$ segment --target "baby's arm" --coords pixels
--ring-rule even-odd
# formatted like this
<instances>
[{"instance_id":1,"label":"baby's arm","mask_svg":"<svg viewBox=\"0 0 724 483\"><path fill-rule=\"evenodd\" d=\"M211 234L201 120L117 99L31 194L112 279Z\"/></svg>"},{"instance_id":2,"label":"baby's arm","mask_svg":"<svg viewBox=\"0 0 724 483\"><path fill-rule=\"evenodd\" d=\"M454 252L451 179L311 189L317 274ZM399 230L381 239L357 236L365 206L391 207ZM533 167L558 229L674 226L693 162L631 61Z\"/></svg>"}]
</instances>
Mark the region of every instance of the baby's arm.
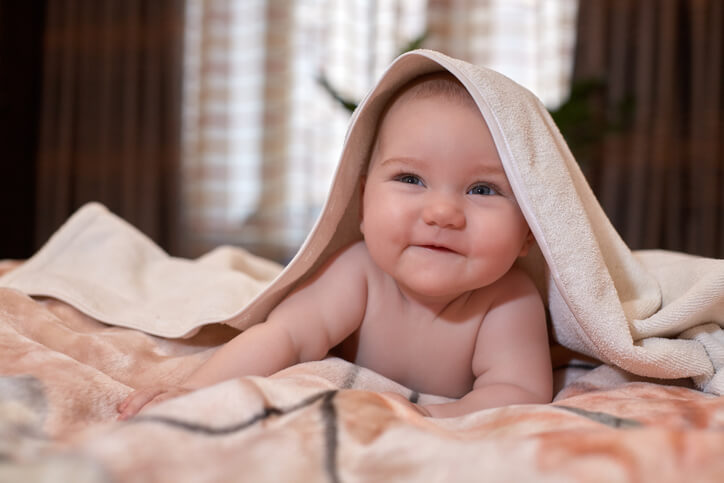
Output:
<instances>
[{"instance_id":1,"label":"baby's arm","mask_svg":"<svg viewBox=\"0 0 724 483\"><path fill-rule=\"evenodd\" d=\"M309 279L299 286L272 311L265 322L255 325L244 331L219 349L185 381L178 386L141 389L132 393L118 407L120 420L131 417L147 404L156 402L229 379L250 375L266 376L300 362L322 359L328 351L357 329L363 318L367 296L366 273L360 262L360 247L357 243L338 253Z\"/></svg>"},{"instance_id":2,"label":"baby's arm","mask_svg":"<svg viewBox=\"0 0 724 483\"><path fill-rule=\"evenodd\" d=\"M478 333L473 360L473 371L476 377L473 390L459 400L450 403L430 405L423 407L433 417L453 417L483 409L513 404L536 403L549 403L552 398L552 372L544 307L535 286L525 273L514 268L501 282L500 294L485 315Z\"/></svg>"}]
</instances>

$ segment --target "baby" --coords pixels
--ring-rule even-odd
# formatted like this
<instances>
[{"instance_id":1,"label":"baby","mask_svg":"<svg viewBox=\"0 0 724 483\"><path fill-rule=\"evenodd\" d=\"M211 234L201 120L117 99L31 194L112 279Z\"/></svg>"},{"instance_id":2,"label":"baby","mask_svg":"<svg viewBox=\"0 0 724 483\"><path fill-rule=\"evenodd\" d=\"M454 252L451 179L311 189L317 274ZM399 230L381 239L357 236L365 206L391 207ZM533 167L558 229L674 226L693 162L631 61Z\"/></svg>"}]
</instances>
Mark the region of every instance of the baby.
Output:
<instances>
[{"instance_id":1,"label":"baby","mask_svg":"<svg viewBox=\"0 0 724 483\"><path fill-rule=\"evenodd\" d=\"M269 315L265 322L248 328L217 351L181 385L136 390L118 406L120 420L129 418L145 406L224 380L249 375L267 376L296 363L322 359L331 351L360 366L364 366L417 391L456 398L452 402L419 406L398 395L388 394L428 417L452 417L487 408L511 404L551 402L552 375L544 308L535 286L526 273L512 264L526 255L534 240L510 186L490 132L471 96L455 77L445 72L418 77L401 88L387 105L381 117L367 172L362 180L361 241L342 249L286 298Z\"/></svg>"}]
</instances>

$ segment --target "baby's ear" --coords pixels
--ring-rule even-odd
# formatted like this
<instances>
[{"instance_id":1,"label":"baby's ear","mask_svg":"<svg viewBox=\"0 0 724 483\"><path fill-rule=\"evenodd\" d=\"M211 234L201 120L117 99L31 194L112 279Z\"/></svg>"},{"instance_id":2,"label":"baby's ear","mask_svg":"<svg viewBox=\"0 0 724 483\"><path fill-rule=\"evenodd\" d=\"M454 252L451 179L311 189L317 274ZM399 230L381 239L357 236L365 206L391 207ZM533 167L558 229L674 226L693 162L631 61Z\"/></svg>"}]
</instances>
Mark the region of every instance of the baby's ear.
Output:
<instances>
[{"instance_id":1,"label":"baby's ear","mask_svg":"<svg viewBox=\"0 0 724 483\"><path fill-rule=\"evenodd\" d=\"M527 255L530 249L535 242L535 238L530 230L528 230L528 235L527 233L526 239L522 247L520 252L519 257L523 257Z\"/></svg>"}]
</instances>

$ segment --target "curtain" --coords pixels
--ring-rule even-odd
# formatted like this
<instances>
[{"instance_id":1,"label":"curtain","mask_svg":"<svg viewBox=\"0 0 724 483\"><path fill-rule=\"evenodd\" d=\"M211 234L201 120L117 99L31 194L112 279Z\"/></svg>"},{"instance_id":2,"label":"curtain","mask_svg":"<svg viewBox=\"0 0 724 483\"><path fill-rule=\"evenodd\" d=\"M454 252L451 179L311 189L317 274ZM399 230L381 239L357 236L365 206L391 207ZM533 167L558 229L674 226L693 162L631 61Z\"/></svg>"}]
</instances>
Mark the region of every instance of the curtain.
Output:
<instances>
[{"instance_id":1,"label":"curtain","mask_svg":"<svg viewBox=\"0 0 724 483\"><path fill-rule=\"evenodd\" d=\"M574 77L581 83L592 82L600 86L589 100L593 123L601 129L593 148L579 154L588 177L604 208L631 248L662 248L724 258L724 157L722 145L724 103L722 74L724 3L719 0L675 0L664 2L653 0L604 0L593 2L581 2L578 29L579 44L576 54Z\"/></svg>"},{"instance_id":2,"label":"curtain","mask_svg":"<svg viewBox=\"0 0 724 483\"><path fill-rule=\"evenodd\" d=\"M429 38L426 46L479 65L483 65L503 73L534 92L550 108L555 108L567 98L572 70L576 31L577 0L430 0L427 9Z\"/></svg>"},{"instance_id":3,"label":"curtain","mask_svg":"<svg viewBox=\"0 0 724 483\"><path fill-rule=\"evenodd\" d=\"M567 97L572 67L576 25L577 0L449 0L296 0L187 0L183 126L182 209L182 230L186 235L185 252L195 256L224 243L242 245L263 256L285 261L293 255L311 228L323 204L341 148L350 113L345 104L358 103L388 65L404 49L422 37L422 45L499 70L535 91L548 105L555 106Z\"/></svg>"},{"instance_id":4,"label":"curtain","mask_svg":"<svg viewBox=\"0 0 724 483\"><path fill-rule=\"evenodd\" d=\"M184 0L53 0L47 2L40 122L40 135L37 158L37 189L36 241L41 244L79 206L89 201L100 201L167 249L173 251L177 238L179 167L180 152L182 60Z\"/></svg>"}]
</instances>

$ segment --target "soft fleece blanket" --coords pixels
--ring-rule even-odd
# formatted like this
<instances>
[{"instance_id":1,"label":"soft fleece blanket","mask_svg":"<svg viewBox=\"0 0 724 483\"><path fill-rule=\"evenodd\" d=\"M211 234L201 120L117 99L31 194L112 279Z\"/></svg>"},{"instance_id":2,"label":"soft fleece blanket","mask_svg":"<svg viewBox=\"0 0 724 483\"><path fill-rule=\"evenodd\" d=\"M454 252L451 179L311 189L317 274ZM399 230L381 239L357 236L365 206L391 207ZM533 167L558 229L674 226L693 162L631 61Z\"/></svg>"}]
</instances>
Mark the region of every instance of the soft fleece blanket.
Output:
<instances>
[{"instance_id":1,"label":"soft fleece blanket","mask_svg":"<svg viewBox=\"0 0 724 483\"><path fill-rule=\"evenodd\" d=\"M661 251L632 253L612 228L544 107L532 94L500 74L429 51L415 51L397 59L355 112L329 198L318 221L297 256L285 269L236 249L222 248L197 261L172 259L126 223L94 204L82 208L27 263L7 264L0 288L1 371L12 376L2 380L0 409L9 414L0 424L10 436L0 457L12 462L7 471L25 471L55 464L81 468L89 478L206 479L336 480L389 478L450 481L492 475L494 479L637 479L654 475L709 478L722 476L720 449L724 444L721 395L724 391L724 262ZM522 264L536 280L549 310L553 340L603 365L571 383L576 367L586 372L591 366L575 363L562 372L554 405L500 408L449 420L423 419L373 392L391 389L421 401L434 396L415 394L378 375L335 358L294 367L270 378L246 378L227 382L160 405L127 423L114 423L114 405L135 386L182 379L236 330L261 322L279 300L339 248L358 239L358 178L368 158L377 117L392 92L413 76L448 69L468 88L489 126L508 177L538 245ZM678 455L670 467L660 464L666 454ZM701 391L679 387L691 380Z\"/></svg>"},{"instance_id":2,"label":"soft fleece blanket","mask_svg":"<svg viewBox=\"0 0 724 483\"><path fill-rule=\"evenodd\" d=\"M481 481L719 482L724 476L724 399L685 387L685 380L666 385L638 378L612 367L574 360L554 346L558 394L553 404L503 407L452 419L426 419L373 391L410 391L367 370L337 359L297 365L269 378L245 378L231 380L156 406L131 420L117 423L114 406L133 388L160 380L179 381L204 361L214 348L234 335L233 329L221 324L209 325L188 339L166 339L136 330L105 325L63 302L49 298L31 298L13 289L0 288L0 425L0 481L137 482L297 481L301 482L398 481L440 482Z\"/></svg>"}]
</instances>

